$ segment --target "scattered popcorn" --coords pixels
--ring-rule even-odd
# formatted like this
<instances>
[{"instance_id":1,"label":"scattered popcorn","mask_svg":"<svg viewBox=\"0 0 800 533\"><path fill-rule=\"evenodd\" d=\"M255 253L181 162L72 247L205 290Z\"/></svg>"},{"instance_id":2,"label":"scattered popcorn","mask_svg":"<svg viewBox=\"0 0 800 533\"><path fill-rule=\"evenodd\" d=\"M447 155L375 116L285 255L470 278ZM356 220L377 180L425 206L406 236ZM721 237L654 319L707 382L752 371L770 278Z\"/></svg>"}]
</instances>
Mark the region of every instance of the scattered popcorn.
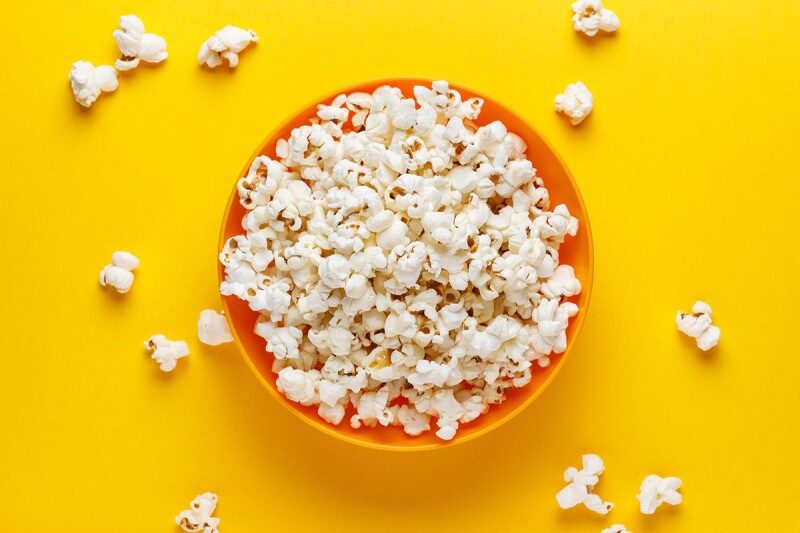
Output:
<instances>
[{"instance_id":1,"label":"scattered popcorn","mask_svg":"<svg viewBox=\"0 0 800 533\"><path fill-rule=\"evenodd\" d=\"M572 18L575 32L582 32L590 37L596 35L599 30L606 32L613 32L620 28L620 22L618 16L610 10L603 8L601 0L579 0L572 4L574 14Z\"/></svg>"},{"instance_id":2,"label":"scattered popcorn","mask_svg":"<svg viewBox=\"0 0 800 533\"><path fill-rule=\"evenodd\" d=\"M235 68L238 64L238 54L243 50L252 42L258 42L258 37L253 30L246 30L233 26L229 25L218 31L202 45L198 57L198 62L200 65L205 64L212 68L221 64L223 59L227 60L230 68Z\"/></svg>"},{"instance_id":3,"label":"scattered popcorn","mask_svg":"<svg viewBox=\"0 0 800 533\"><path fill-rule=\"evenodd\" d=\"M556 495L559 506L563 509L569 509L582 503L589 509L597 513L605 515L613 508L613 504L609 502L603 502L600 497L592 493L595 486L599 481L599 477L604 471L604 464L601 458L594 454L584 454L582 458L582 470L570 467L564 472L564 480L569 483Z\"/></svg>"},{"instance_id":4,"label":"scattered popcorn","mask_svg":"<svg viewBox=\"0 0 800 533\"><path fill-rule=\"evenodd\" d=\"M580 80L573 84L569 84L562 95L560 94L555 97L555 111L563 113L570 118L572 125L577 125L583 121L593 110L593 99L592 95L587 88Z\"/></svg>"},{"instance_id":5,"label":"scattered popcorn","mask_svg":"<svg viewBox=\"0 0 800 533\"><path fill-rule=\"evenodd\" d=\"M208 345L214 346L234 341L230 331L228 323L224 315L212 310L205 310L200 313L198 324L198 336L201 342Z\"/></svg>"},{"instance_id":6,"label":"scattered popcorn","mask_svg":"<svg viewBox=\"0 0 800 533\"><path fill-rule=\"evenodd\" d=\"M218 525L221 519L210 516L214 513L218 500L218 495L208 492L198 496L191 502L189 510L182 511L175 519L177 525L187 532L215 533L219 533Z\"/></svg>"},{"instance_id":7,"label":"scattered popcorn","mask_svg":"<svg viewBox=\"0 0 800 533\"><path fill-rule=\"evenodd\" d=\"M131 272L139 266L139 259L128 252L123 251L119 251L112 254L112 264L105 266L99 276L99 283L103 286L111 286L116 289L118 293L124 293L128 292L134 280L134 274Z\"/></svg>"},{"instance_id":8,"label":"scattered popcorn","mask_svg":"<svg viewBox=\"0 0 800 533\"><path fill-rule=\"evenodd\" d=\"M273 354L278 389L291 401L317 407L319 416L331 424L349 423L353 428L400 426L410 436L432 431L443 440L453 439L459 428L505 400L506 391L529 384L534 366L543 367L567 348L567 327L579 309L572 300L582 289L571 266L559 264L559 245L578 232L578 221L563 204L551 209L548 190L525 154L525 143L499 122L476 125L483 101L477 98L465 100L444 81L436 81L431 88L415 86L413 99L386 85L369 94L340 95L318 109L316 118L276 143L277 160L259 155L238 183L239 200L248 212L242 221L244 232L229 239L219 257L226 270L220 293L245 300L259 315L254 331L266 340L266 350ZM604 502L586 496L586 506L601 508Z\"/></svg>"},{"instance_id":9,"label":"scattered popcorn","mask_svg":"<svg viewBox=\"0 0 800 533\"><path fill-rule=\"evenodd\" d=\"M692 308L692 314L686 314L678 311L676 318L677 328L682 332L691 337L696 339L697 346L705 352L718 344L721 336L720 328L711 324L711 308L705 303L701 301L697 301Z\"/></svg>"},{"instance_id":10,"label":"scattered popcorn","mask_svg":"<svg viewBox=\"0 0 800 533\"><path fill-rule=\"evenodd\" d=\"M616 524L614 525L613 525L609 528L603 530L602 533L633 533L626 529L624 525L620 524Z\"/></svg>"},{"instance_id":11,"label":"scattered popcorn","mask_svg":"<svg viewBox=\"0 0 800 533\"><path fill-rule=\"evenodd\" d=\"M189 354L189 350L185 341L170 341L160 334L153 336L144 343L145 348L153 352L151 356L160 365L160 369L165 372L171 372L175 367L178 359Z\"/></svg>"},{"instance_id":12,"label":"scattered popcorn","mask_svg":"<svg viewBox=\"0 0 800 533\"><path fill-rule=\"evenodd\" d=\"M69 78L74 96L77 102L84 107L90 107L102 92L109 92L114 91L118 88L117 72L113 67L105 65L95 67L92 63L85 61L78 61L73 64L70 73Z\"/></svg>"},{"instance_id":13,"label":"scattered popcorn","mask_svg":"<svg viewBox=\"0 0 800 533\"><path fill-rule=\"evenodd\" d=\"M136 15L127 15L120 17L120 29L114 31L113 36L122 55L115 63L115 67L122 72L135 68L139 65L140 60L152 63L158 63L167 58L166 41L158 35L144 32L144 24Z\"/></svg>"},{"instance_id":14,"label":"scattered popcorn","mask_svg":"<svg viewBox=\"0 0 800 533\"><path fill-rule=\"evenodd\" d=\"M671 505L679 505L682 501L682 496L677 490L681 487L682 482L679 478L673 477L662 478L656 475L649 475L644 479L637 497L640 503L640 509L643 514L653 514L658 507L663 503L667 503Z\"/></svg>"}]
</instances>

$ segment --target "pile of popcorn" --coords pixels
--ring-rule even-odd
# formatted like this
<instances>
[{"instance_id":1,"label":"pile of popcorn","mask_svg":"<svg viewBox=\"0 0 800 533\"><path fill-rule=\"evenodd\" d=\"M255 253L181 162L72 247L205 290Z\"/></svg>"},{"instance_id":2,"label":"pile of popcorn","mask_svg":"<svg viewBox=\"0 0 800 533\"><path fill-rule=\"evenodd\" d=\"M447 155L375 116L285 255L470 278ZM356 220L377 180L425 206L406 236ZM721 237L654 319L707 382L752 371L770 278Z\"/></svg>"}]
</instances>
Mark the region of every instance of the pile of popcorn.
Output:
<instances>
[{"instance_id":1,"label":"pile of popcorn","mask_svg":"<svg viewBox=\"0 0 800 533\"><path fill-rule=\"evenodd\" d=\"M260 155L237 185L241 203L248 211L242 222L245 233L229 239L220 255L226 274L220 292L241 298L261 314L254 329L273 355L278 388L293 402L318 406L318 414L331 424L341 424L349 410L351 427L401 425L409 436L429 431L434 418L440 439L452 440L459 425L473 420L504 399L507 390L530 383L532 365L547 366L551 356L566 350L566 328L579 309L569 299L582 291L571 265L559 265L559 245L578 231L578 222L563 204L551 210L548 191L525 154L526 144L498 121L479 127L476 122L484 102L480 98L463 99L442 80L429 87L415 86L413 99L386 85L373 92L337 96L330 105L319 105L317 117L276 144L277 160Z\"/></svg>"}]
</instances>

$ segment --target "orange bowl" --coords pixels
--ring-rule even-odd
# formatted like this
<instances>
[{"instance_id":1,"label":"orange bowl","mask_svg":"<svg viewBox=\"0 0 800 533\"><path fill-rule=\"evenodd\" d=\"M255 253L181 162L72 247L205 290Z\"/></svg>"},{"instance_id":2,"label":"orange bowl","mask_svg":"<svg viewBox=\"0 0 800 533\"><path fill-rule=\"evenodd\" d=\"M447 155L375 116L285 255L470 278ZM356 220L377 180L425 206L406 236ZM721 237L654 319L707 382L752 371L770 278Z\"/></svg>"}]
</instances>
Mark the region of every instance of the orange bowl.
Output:
<instances>
[{"instance_id":1,"label":"orange bowl","mask_svg":"<svg viewBox=\"0 0 800 533\"><path fill-rule=\"evenodd\" d=\"M509 391L505 403L491 406L486 413L470 423L461 425L454 439L447 442L441 440L431 431L418 437L406 436L401 427L351 428L346 417L339 426L330 425L318 416L315 407L306 407L290 401L276 389L276 375L270 370L274 357L265 350L266 341L253 332L258 313L251 310L245 302L233 296L222 298L222 303L237 346L254 373L276 400L301 419L325 433L349 442L373 448L395 450L419 450L445 447L464 442L485 434L508 421L530 404L551 382L571 350L584 322L591 294L593 273L593 248L587 212L576 183L561 158L541 135L514 113L491 99L469 88L451 84L465 99L477 96L486 100L477 124L482 125L499 120L528 144L527 155L550 192L551 206L564 203L581 224L577 236L569 238L561 246L559 254L561 263L572 265L583 286L583 292L573 300L579 305L579 313L572 320L567 330L568 346L564 354L551 357L551 364L543 369L534 364L532 381L527 386ZM287 138L294 128L306 124L315 115L319 103L329 103L338 93L371 92L384 84L399 87L406 96L412 96L413 85L430 85L432 80L420 78L388 78L366 82L343 89L321 99L297 113L267 136L236 178L223 218L219 246L220 252L229 237L242 233L241 222L246 212L239 202L235 182L240 176L246 175L253 159L262 154L276 159L275 144L279 138ZM224 267L219 263L218 268L220 282L224 277Z\"/></svg>"}]
</instances>

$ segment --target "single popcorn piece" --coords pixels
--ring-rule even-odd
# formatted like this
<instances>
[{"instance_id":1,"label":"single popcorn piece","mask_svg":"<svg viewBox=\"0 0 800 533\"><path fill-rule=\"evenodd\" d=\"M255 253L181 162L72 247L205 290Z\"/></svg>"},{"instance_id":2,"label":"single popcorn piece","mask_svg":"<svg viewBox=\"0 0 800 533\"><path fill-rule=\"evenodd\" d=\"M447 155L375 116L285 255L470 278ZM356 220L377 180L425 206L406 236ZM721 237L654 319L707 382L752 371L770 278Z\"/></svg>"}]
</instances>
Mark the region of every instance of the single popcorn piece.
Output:
<instances>
[{"instance_id":1,"label":"single popcorn piece","mask_svg":"<svg viewBox=\"0 0 800 533\"><path fill-rule=\"evenodd\" d=\"M253 30L246 30L233 26L229 25L218 31L201 46L198 57L198 63L201 65L205 64L211 68L215 68L223 62L223 59L227 60L230 68L235 68L238 64L239 59L238 54L243 50L252 42L258 42L258 37Z\"/></svg>"},{"instance_id":2,"label":"single popcorn piece","mask_svg":"<svg viewBox=\"0 0 800 533\"><path fill-rule=\"evenodd\" d=\"M171 341L162 335L158 334L153 336L143 343L146 349L153 352L151 356L160 366L160 369L165 372L171 372L175 367L178 359L189 354L188 345L183 341Z\"/></svg>"},{"instance_id":3,"label":"single popcorn piece","mask_svg":"<svg viewBox=\"0 0 800 533\"><path fill-rule=\"evenodd\" d=\"M711 324L711 309L709 305L701 301L697 301L692 308L692 314L686 314L679 311L676 316L676 323L679 330L689 336L696 339L697 346L705 352L718 344L721 336L720 328Z\"/></svg>"},{"instance_id":4,"label":"single popcorn piece","mask_svg":"<svg viewBox=\"0 0 800 533\"><path fill-rule=\"evenodd\" d=\"M613 32L620 28L620 22L618 16L610 10L603 8L601 0L579 0L572 4L574 14L572 18L575 32L582 32L590 37L596 35L598 31L609 32Z\"/></svg>"},{"instance_id":5,"label":"single popcorn piece","mask_svg":"<svg viewBox=\"0 0 800 533\"><path fill-rule=\"evenodd\" d=\"M615 524L610 527L603 530L602 533L633 533L626 529L624 525L620 524Z\"/></svg>"},{"instance_id":6,"label":"single popcorn piece","mask_svg":"<svg viewBox=\"0 0 800 533\"><path fill-rule=\"evenodd\" d=\"M318 415L331 425L348 424L354 428L400 428L409 436L433 433L445 442L456 438L460 427L472 422L505 399L507 391L528 385L534 377L533 368L544 367L566 350L569 321L580 312L575 302L582 288L573 268L559 262L559 247L578 232L579 223L564 204L551 206L549 193L526 154L526 144L498 121L478 125L482 99L465 99L442 80L429 87L416 86L411 96L392 86L381 86L372 93L342 94L319 106L315 117L275 143L276 159L260 154L237 184L240 204L245 208L241 233L227 240L219 258L225 270L220 293L242 299L258 314L254 332L265 339L279 391L290 401L316 407ZM588 494L581 500L590 508L602 509L605 504L597 496Z\"/></svg>"},{"instance_id":7,"label":"single popcorn piece","mask_svg":"<svg viewBox=\"0 0 800 533\"><path fill-rule=\"evenodd\" d=\"M578 125L593 111L593 97L586 86L580 80L575 83L568 85L563 94L560 94L555 97L555 111L562 113L570 118L572 125Z\"/></svg>"},{"instance_id":8,"label":"single popcorn piece","mask_svg":"<svg viewBox=\"0 0 800 533\"><path fill-rule=\"evenodd\" d=\"M658 507L663 503L674 505L679 505L682 501L682 496L678 491L682 484L682 482L679 478L671 477L662 478L656 475L649 475L644 479L637 497L640 503L640 509L643 514L653 514Z\"/></svg>"},{"instance_id":9,"label":"single popcorn piece","mask_svg":"<svg viewBox=\"0 0 800 533\"><path fill-rule=\"evenodd\" d=\"M189 510L182 511L175 519L176 524L180 526L185 532L215 533L219 533L218 527L220 519L212 516L216 508L218 501L218 496L213 493L207 492L198 496L191 502Z\"/></svg>"},{"instance_id":10,"label":"single popcorn piece","mask_svg":"<svg viewBox=\"0 0 800 533\"><path fill-rule=\"evenodd\" d=\"M599 477L604 471L604 464L601 458L594 454L587 454L582 456L582 470L570 467L564 472L564 480L569 483L555 496L561 509L568 509L582 504L594 512L605 515L613 508L613 503L605 502L598 496L592 493L595 486L599 481Z\"/></svg>"},{"instance_id":11,"label":"single popcorn piece","mask_svg":"<svg viewBox=\"0 0 800 533\"><path fill-rule=\"evenodd\" d=\"M166 45L165 39L155 34L145 32L143 21L134 15L125 15L120 18L119 29L113 32L113 36L122 55L115 63L116 70L125 71L136 68L139 64L140 60L151 63L158 63L167 58Z\"/></svg>"},{"instance_id":12,"label":"single popcorn piece","mask_svg":"<svg viewBox=\"0 0 800 533\"><path fill-rule=\"evenodd\" d=\"M120 293L127 293L130 289L134 280L134 274L131 272L139 266L139 259L128 252L123 251L119 251L112 254L112 264L106 265L100 273L99 278L99 283L103 286L110 286Z\"/></svg>"},{"instance_id":13,"label":"single popcorn piece","mask_svg":"<svg viewBox=\"0 0 800 533\"><path fill-rule=\"evenodd\" d=\"M208 345L214 346L226 343L232 342L233 338L227 321L225 315L212 310L205 310L200 313L198 324L198 336L201 342Z\"/></svg>"},{"instance_id":14,"label":"single popcorn piece","mask_svg":"<svg viewBox=\"0 0 800 533\"><path fill-rule=\"evenodd\" d=\"M88 108L95 102L102 92L111 92L116 90L118 86L117 73L113 67L105 65L95 67L92 63L85 61L78 61L73 64L70 73L69 78L72 90L76 101L81 105Z\"/></svg>"}]
</instances>

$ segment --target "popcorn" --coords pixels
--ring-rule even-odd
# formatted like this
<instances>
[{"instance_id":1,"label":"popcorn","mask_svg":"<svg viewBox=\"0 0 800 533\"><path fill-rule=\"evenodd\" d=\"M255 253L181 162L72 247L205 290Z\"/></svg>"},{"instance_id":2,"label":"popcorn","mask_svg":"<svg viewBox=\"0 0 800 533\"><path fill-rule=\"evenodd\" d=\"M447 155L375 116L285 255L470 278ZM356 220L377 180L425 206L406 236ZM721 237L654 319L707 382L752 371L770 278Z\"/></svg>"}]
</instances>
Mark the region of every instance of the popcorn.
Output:
<instances>
[{"instance_id":1,"label":"popcorn","mask_svg":"<svg viewBox=\"0 0 800 533\"><path fill-rule=\"evenodd\" d=\"M572 268L558 262L559 245L578 232L578 221L563 204L550 208L549 193L525 153L525 143L499 122L477 126L482 99L464 99L445 82L437 81L430 87L415 87L413 99L391 86L380 87L371 94L338 95L330 102L318 106L315 118L275 144L276 159L259 155L236 185L244 209L243 233L228 239L219 257L226 274L219 291L244 300L259 314L254 330L274 356L272 369L277 375L277 388L291 401L317 408L318 415L330 424L349 423L353 428L400 426L406 434L416 436L433 430L442 441L454 439L461 425L470 423L505 399L506 390L526 386L533 378L531 367L550 364L550 357L566 350L568 324L579 308L569 300L583 289ZM587 491L582 503L601 512L607 504Z\"/></svg>"},{"instance_id":2,"label":"popcorn","mask_svg":"<svg viewBox=\"0 0 800 533\"><path fill-rule=\"evenodd\" d=\"M682 496L677 490L681 487L682 482L679 478L673 477L662 478L656 475L649 475L643 481L637 498L640 503L640 509L643 514L653 514L658 507L663 503L667 503L671 505L679 505L682 501Z\"/></svg>"},{"instance_id":3,"label":"popcorn","mask_svg":"<svg viewBox=\"0 0 800 533\"><path fill-rule=\"evenodd\" d=\"M258 37L253 30L245 30L231 25L227 25L212 36L201 46L198 56L198 63L201 65L205 64L211 68L215 68L223 62L223 59L227 60L230 68L235 68L238 64L239 59L238 54L242 51L252 42L258 42Z\"/></svg>"},{"instance_id":4,"label":"popcorn","mask_svg":"<svg viewBox=\"0 0 800 533\"><path fill-rule=\"evenodd\" d=\"M593 111L593 97L586 86L580 80L575 83L568 85L563 94L560 94L555 97L555 111L562 113L569 117L573 126L582 122Z\"/></svg>"},{"instance_id":5,"label":"popcorn","mask_svg":"<svg viewBox=\"0 0 800 533\"><path fill-rule=\"evenodd\" d=\"M120 59L116 59L115 66L117 70L124 71L136 68L139 64L140 60L152 63L158 63L167 58L166 41L158 35L144 32L144 24L137 16L133 15L120 16L120 29L114 31L113 36L122 55Z\"/></svg>"},{"instance_id":6,"label":"popcorn","mask_svg":"<svg viewBox=\"0 0 800 533\"><path fill-rule=\"evenodd\" d=\"M592 493L595 486L599 481L599 477L604 471L604 464L601 458L594 454L584 454L582 458L582 470L570 467L564 472L564 480L569 483L555 496L561 509L569 509L582 503L589 509L600 514L606 514L613 508L613 504L609 502L603 502L600 497Z\"/></svg>"},{"instance_id":7,"label":"popcorn","mask_svg":"<svg viewBox=\"0 0 800 533\"><path fill-rule=\"evenodd\" d=\"M603 530L602 533L633 533L626 529L624 525L620 524L615 524L610 527Z\"/></svg>"},{"instance_id":8,"label":"popcorn","mask_svg":"<svg viewBox=\"0 0 800 533\"><path fill-rule=\"evenodd\" d=\"M103 286L111 286L116 289L118 293L125 293L129 291L134 279L133 270L137 268L140 260L128 252L120 251L112 254L112 264L106 265L100 273L99 278L99 283Z\"/></svg>"},{"instance_id":9,"label":"popcorn","mask_svg":"<svg viewBox=\"0 0 800 533\"><path fill-rule=\"evenodd\" d=\"M582 288L580 282L575 276L573 267L569 265L559 265L554 271L554 273L543 282L541 287L541 291L544 296L550 299L564 297L571 297L580 293Z\"/></svg>"},{"instance_id":10,"label":"popcorn","mask_svg":"<svg viewBox=\"0 0 800 533\"><path fill-rule=\"evenodd\" d=\"M92 63L85 61L78 61L73 64L70 73L69 78L74 96L77 102L84 107L90 107L95 101L100 96L101 92L111 92L116 90L118 86L117 73L113 67L105 65L95 67Z\"/></svg>"},{"instance_id":11,"label":"popcorn","mask_svg":"<svg viewBox=\"0 0 800 533\"><path fill-rule=\"evenodd\" d=\"M711 308L705 303L701 301L697 301L692 308L692 314L686 314L679 311L676 316L676 323L679 330L689 336L696 339L697 346L704 351L711 349L719 343L721 333L719 327L711 325Z\"/></svg>"},{"instance_id":12,"label":"popcorn","mask_svg":"<svg viewBox=\"0 0 800 533\"><path fill-rule=\"evenodd\" d=\"M143 343L146 349L153 352L151 356L160 366L160 369L165 372L171 372L175 367L178 359L189 354L189 350L187 344L183 341L171 341L167 339L162 335L158 334L151 337Z\"/></svg>"},{"instance_id":13,"label":"popcorn","mask_svg":"<svg viewBox=\"0 0 800 533\"><path fill-rule=\"evenodd\" d=\"M286 367L278 373L278 378L276 382L279 391L283 392L289 399L303 405L313 405L315 398L319 404L317 389L320 376L319 372L315 370L307 372L289 367Z\"/></svg>"},{"instance_id":14,"label":"popcorn","mask_svg":"<svg viewBox=\"0 0 800 533\"><path fill-rule=\"evenodd\" d=\"M414 409L410 408L406 405L403 405L398 408L396 418L403 427L405 433L413 436L417 436L425 432L430 430L429 416L425 413L421 413Z\"/></svg>"},{"instance_id":15,"label":"popcorn","mask_svg":"<svg viewBox=\"0 0 800 533\"><path fill-rule=\"evenodd\" d=\"M572 8L574 13L572 19L575 31L584 33L590 37L594 36L600 30L607 32L613 32L620 28L620 22L618 16L610 10L603 8L601 0L579 0L572 4Z\"/></svg>"},{"instance_id":16,"label":"popcorn","mask_svg":"<svg viewBox=\"0 0 800 533\"><path fill-rule=\"evenodd\" d=\"M218 495L207 492L198 496L191 502L189 510L182 511L175 519L176 523L186 532L219 533L218 526L221 519L210 516L214 513L218 500Z\"/></svg>"},{"instance_id":17,"label":"popcorn","mask_svg":"<svg viewBox=\"0 0 800 533\"><path fill-rule=\"evenodd\" d=\"M198 324L198 336L201 342L213 346L231 342L233 341L233 337L230 331L225 315L212 310L205 310L200 313Z\"/></svg>"}]
</instances>

